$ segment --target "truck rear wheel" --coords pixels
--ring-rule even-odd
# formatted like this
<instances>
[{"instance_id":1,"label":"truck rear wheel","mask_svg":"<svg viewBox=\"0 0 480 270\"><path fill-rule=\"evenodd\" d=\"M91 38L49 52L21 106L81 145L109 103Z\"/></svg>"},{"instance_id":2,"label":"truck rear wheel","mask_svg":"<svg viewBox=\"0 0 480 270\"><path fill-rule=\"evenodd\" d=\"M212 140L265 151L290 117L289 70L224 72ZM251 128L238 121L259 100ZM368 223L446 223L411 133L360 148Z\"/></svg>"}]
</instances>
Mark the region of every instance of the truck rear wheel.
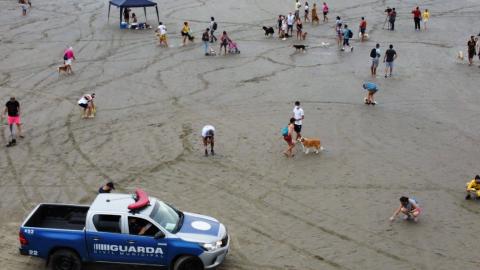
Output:
<instances>
[{"instance_id":1,"label":"truck rear wheel","mask_svg":"<svg viewBox=\"0 0 480 270\"><path fill-rule=\"evenodd\" d=\"M65 249L55 251L51 256L50 259L50 269L53 270L81 270L82 266L80 258L79 258L75 252Z\"/></svg>"},{"instance_id":2,"label":"truck rear wheel","mask_svg":"<svg viewBox=\"0 0 480 270\"><path fill-rule=\"evenodd\" d=\"M178 258L174 264L173 270L204 270L203 265L199 259L191 256L183 256L179 258Z\"/></svg>"}]
</instances>

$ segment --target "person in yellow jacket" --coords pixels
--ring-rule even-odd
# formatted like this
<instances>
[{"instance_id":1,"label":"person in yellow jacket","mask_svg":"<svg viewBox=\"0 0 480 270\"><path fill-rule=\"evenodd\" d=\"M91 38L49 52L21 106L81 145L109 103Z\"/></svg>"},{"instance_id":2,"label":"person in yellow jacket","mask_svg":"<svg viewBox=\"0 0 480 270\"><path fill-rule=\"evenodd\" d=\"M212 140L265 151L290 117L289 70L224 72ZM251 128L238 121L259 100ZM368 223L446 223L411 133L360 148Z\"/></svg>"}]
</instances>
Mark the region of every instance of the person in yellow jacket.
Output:
<instances>
[{"instance_id":1,"label":"person in yellow jacket","mask_svg":"<svg viewBox=\"0 0 480 270\"><path fill-rule=\"evenodd\" d=\"M466 195L465 199L468 200L472 198L472 194L475 199L480 199L480 176L478 175L476 175L474 179L467 183L466 188L467 195Z\"/></svg>"},{"instance_id":2,"label":"person in yellow jacket","mask_svg":"<svg viewBox=\"0 0 480 270\"><path fill-rule=\"evenodd\" d=\"M428 9L427 10L426 8L422 14L422 18L424 26L425 32L427 29L427 23L430 17L430 13Z\"/></svg>"}]
</instances>

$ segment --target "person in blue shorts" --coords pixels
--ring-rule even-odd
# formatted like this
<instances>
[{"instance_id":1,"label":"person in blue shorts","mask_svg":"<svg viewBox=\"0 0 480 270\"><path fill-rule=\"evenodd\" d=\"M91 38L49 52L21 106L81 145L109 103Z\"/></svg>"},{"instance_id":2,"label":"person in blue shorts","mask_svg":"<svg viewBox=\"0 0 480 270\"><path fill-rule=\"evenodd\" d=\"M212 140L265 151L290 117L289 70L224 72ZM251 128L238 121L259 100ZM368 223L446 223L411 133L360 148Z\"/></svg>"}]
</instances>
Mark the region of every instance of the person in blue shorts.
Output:
<instances>
[{"instance_id":1,"label":"person in blue shorts","mask_svg":"<svg viewBox=\"0 0 480 270\"><path fill-rule=\"evenodd\" d=\"M375 105L377 104L375 100L374 99L374 94L378 91L378 87L375 83L371 82L365 82L363 85L363 87L366 91L367 89L367 94L364 100L365 104L370 105Z\"/></svg>"}]
</instances>

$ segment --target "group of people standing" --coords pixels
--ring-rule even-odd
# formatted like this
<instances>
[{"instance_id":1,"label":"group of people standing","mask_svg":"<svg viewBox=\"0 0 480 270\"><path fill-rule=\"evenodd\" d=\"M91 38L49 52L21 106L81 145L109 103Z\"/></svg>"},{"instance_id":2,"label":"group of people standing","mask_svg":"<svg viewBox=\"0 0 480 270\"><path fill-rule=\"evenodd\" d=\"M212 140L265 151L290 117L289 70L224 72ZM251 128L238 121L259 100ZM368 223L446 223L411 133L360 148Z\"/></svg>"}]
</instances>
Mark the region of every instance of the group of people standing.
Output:
<instances>
[{"instance_id":1,"label":"group of people standing","mask_svg":"<svg viewBox=\"0 0 480 270\"><path fill-rule=\"evenodd\" d=\"M286 40L286 38L293 37L293 31L295 25L296 32L296 36L297 40L305 40L305 34L303 30L303 23L310 22L313 24L319 24L320 20L318 15L317 6L314 2L311 12L309 2L307 0L304 4L304 9L303 22L300 15L300 11L302 4L297 0L296 0L295 5L295 9L294 13L291 12L287 15L279 15L277 21L278 35L280 39ZM328 17L329 9L328 5L324 1L323 6L323 22L328 22Z\"/></svg>"}]
</instances>

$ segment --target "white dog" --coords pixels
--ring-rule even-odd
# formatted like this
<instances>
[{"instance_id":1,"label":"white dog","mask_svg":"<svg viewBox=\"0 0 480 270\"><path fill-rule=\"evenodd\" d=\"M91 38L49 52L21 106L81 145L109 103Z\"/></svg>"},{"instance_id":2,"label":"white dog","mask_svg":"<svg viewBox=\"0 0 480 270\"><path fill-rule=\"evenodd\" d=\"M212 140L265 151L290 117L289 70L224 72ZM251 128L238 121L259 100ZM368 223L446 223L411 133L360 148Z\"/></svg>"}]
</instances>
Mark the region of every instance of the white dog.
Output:
<instances>
[{"instance_id":1,"label":"white dog","mask_svg":"<svg viewBox=\"0 0 480 270\"><path fill-rule=\"evenodd\" d=\"M463 51L459 51L457 55L457 58L462 61L464 60L464 56Z\"/></svg>"}]
</instances>

